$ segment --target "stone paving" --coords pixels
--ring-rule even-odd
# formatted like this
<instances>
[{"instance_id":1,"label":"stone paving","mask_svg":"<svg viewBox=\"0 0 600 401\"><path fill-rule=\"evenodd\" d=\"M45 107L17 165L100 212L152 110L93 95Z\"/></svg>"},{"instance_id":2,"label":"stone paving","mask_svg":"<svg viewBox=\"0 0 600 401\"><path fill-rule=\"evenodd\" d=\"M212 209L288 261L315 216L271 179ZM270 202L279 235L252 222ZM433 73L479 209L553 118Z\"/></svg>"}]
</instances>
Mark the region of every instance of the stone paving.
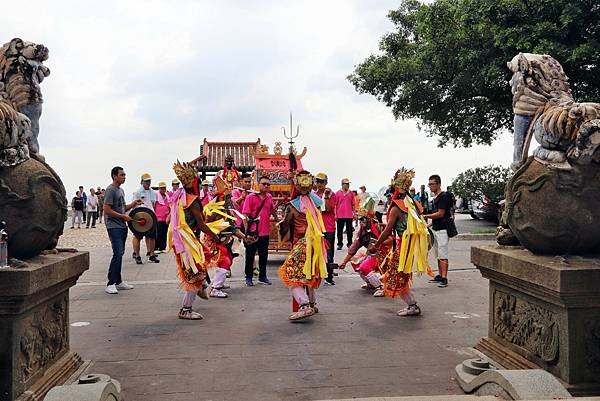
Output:
<instances>
[{"instance_id":1,"label":"stone paving","mask_svg":"<svg viewBox=\"0 0 600 401\"><path fill-rule=\"evenodd\" d=\"M197 300L194 307L206 317L201 321L183 321L176 318L182 294L177 287L174 261L171 255L161 255L161 264L136 265L132 259L129 239L123 267L124 278L135 285L135 289L110 296L104 293L106 270L111 255L104 226L100 225L95 229L66 229L59 245L65 247L75 246L90 252L90 268L71 291L71 347L85 359L93 361L89 372L105 373L120 381L128 400L306 400L413 395L462 394L453 377L455 365L474 354L470 348L487 332L487 283L469 262L469 248L475 241L451 241L449 287L442 289L428 283L425 277L415 279L414 290L423 311L422 317L400 318L394 313L403 306L399 300L375 298L360 288L361 280L355 273L340 272L336 286L323 286L319 291L320 313L306 322L289 323L290 301L288 291L278 280L276 271L284 255L272 255L268 268L274 286L257 285L251 288L244 286L241 259L234 266L229 299ZM336 260L341 260L345 251L336 253Z\"/></svg>"}]
</instances>

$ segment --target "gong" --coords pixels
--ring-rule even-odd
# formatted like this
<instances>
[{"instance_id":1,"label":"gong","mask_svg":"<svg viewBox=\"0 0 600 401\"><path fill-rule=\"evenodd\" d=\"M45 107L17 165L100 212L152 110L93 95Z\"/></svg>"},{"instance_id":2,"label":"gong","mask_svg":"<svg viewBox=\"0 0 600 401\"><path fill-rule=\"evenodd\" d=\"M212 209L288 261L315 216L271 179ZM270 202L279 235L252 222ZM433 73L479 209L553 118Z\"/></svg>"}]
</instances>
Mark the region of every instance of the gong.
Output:
<instances>
[{"instance_id":1,"label":"gong","mask_svg":"<svg viewBox=\"0 0 600 401\"><path fill-rule=\"evenodd\" d=\"M129 229L135 234L142 235L152 230L156 230L157 223L157 219L156 215L152 209L145 207L137 207L132 210L129 215L133 220L128 222Z\"/></svg>"}]
</instances>

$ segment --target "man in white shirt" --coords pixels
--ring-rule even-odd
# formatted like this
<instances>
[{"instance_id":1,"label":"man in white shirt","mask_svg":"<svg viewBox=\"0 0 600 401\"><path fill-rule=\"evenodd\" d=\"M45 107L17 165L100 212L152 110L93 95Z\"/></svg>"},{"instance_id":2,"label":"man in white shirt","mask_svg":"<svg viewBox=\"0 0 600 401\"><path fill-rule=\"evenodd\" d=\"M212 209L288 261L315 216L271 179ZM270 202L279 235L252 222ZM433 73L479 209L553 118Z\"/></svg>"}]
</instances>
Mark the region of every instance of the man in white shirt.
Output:
<instances>
[{"instance_id":1,"label":"man in white shirt","mask_svg":"<svg viewBox=\"0 0 600 401\"><path fill-rule=\"evenodd\" d=\"M94 188L90 188L90 192L87 198L86 206L87 208L87 218L86 229L90 229L90 221L91 223L91 227L95 229L97 216L98 206L98 198L95 192Z\"/></svg>"},{"instance_id":2,"label":"man in white shirt","mask_svg":"<svg viewBox=\"0 0 600 401\"><path fill-rule=\"evenodd\" d=\"M140 245L141 239L145 237L145 243L146 243L148 262L159 263L160 261L155 254L155 243L157 233L155 229L142 234L135 234L132 240L133 250L133 257L137 264L143 264L140 254ZM156 199L156 195L154 191L151 187L151 175L148 173L144 173L141 177L141 187L133 194L134 200L141 200L144 204L139 206L146 207L154 211L154 207Z\"/></svg>"}]
</instances>

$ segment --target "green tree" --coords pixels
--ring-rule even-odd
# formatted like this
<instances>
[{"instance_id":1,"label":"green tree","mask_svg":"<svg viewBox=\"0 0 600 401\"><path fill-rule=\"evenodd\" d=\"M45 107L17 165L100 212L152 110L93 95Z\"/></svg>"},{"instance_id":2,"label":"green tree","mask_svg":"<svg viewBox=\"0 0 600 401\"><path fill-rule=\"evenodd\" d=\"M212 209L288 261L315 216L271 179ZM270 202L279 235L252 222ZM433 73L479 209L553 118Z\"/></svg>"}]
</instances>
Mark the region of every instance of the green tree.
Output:
<instances>
[{"instance_id":1,"label":"green tree","mask_svg":"<svg viewBox=\"0 0 600 401\"><path fill-rule=\"evenodd\" d=\"M497 205L504 197L504 189L512 174L511 169L500 166L490 165L489 166L479 167L467 170L459 174L452 183L452 193L465 199L470 199L484 203L484 196L488 197L491 203Z\"/></svg>"},{"instance_id":2,"label":"green tree","mask_svg":"<svg viewBox=\"0 0 600 401\"><path fill-rule=\"evenodd\" d=\"M501 133L512 129L511 95L509 86L510 72L505 64L520 52L550 54L561 63L569 78L575 99L579 101L600 101L600 4L594 0L437 0L426 5L416 0L403 0L398 10L390 11L388 17L395 25L395 31L387 34L380 41L380 53L372 55L359 64L348 78L358 92L371 94L391 108L396 119L415 118L428 136L438 137L439 145L470 146L474 144L489 144Z\"/></svg>"}]
</instances>

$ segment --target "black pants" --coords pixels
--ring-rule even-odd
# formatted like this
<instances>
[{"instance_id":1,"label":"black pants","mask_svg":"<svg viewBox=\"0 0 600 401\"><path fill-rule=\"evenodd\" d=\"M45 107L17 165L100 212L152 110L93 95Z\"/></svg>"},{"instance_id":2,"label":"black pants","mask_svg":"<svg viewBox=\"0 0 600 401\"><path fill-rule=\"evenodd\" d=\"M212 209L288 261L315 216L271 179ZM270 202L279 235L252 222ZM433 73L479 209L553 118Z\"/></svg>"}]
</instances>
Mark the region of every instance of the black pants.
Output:
<instances>
[{"instance_id":1,"label":"black pants","mask_svg":"<svg viewBox=\"0 0 600 401\"><path fill-rule=\"evenodd\" d=\"M156 249L157 250L162 251L166 250L167 237L168 225L165 221L159 221L158 220L157 225Z\"/></svg>"},{"instance_id":2,"label":"black pants","mask_svg":"<svg viewBox=\"0 0 600 401\"><path fill-rule=\"evenodd\" d=\"M95 227L96 224L97 212L93 211L88 211L87 214L87 222L86 227L89 227L90 225L90 220L91 222L92 227ZM84 220L85 222L85 219Z\"/></svg>"},{"instance_id":3,"label":"black pants","mask_svg":"<svg viewBox=\"0 0 600 401\"><path fill-rule=\"evenodd\" d=\"M353 238L353 218L337 218L337 231L338 247L343 247L343 235L344 225L346 226L347 244L348 248L352 244Z\"/></svg>"},{"instance_id":4,"label":"black pants","mask_svg":"<svg viewBox=\"0 0 600 401\"><path fill-rule=\"evenodd\" d=\"M327 242L328 246L327 253L327 266L328 278L331 279L333 278L333 269L332 265L334 261L335 231L331 232L325 232L324 237Z\"/></svg>"},{"instance_id":5,"label":"black pants","mask_svg":"<svg viewBox=\"0 0 600 401\"><path fill-rule=\"evenodd\" d=\"M335 233L335 231L331 232L325 232L324 235L324 239L328 242L327 258L327 262L328 264L333 263L334 259Z\"/></svg>"},{"instance_id":6,"label":"black pants","mask_svg":"<svg viewBox=\"0 0 600 401\"><path fill-rule=\"evenodd\" d=\"M257 241L250 245L246 245L245 262L245 274L246 278L252 279L253 275L253 266L254 258L258 250L259 262L259 279L263 279L267 277L266 270L266 266L268 257L269 235L265 236L259 236Z\"/></svg>"}]
</instances>

